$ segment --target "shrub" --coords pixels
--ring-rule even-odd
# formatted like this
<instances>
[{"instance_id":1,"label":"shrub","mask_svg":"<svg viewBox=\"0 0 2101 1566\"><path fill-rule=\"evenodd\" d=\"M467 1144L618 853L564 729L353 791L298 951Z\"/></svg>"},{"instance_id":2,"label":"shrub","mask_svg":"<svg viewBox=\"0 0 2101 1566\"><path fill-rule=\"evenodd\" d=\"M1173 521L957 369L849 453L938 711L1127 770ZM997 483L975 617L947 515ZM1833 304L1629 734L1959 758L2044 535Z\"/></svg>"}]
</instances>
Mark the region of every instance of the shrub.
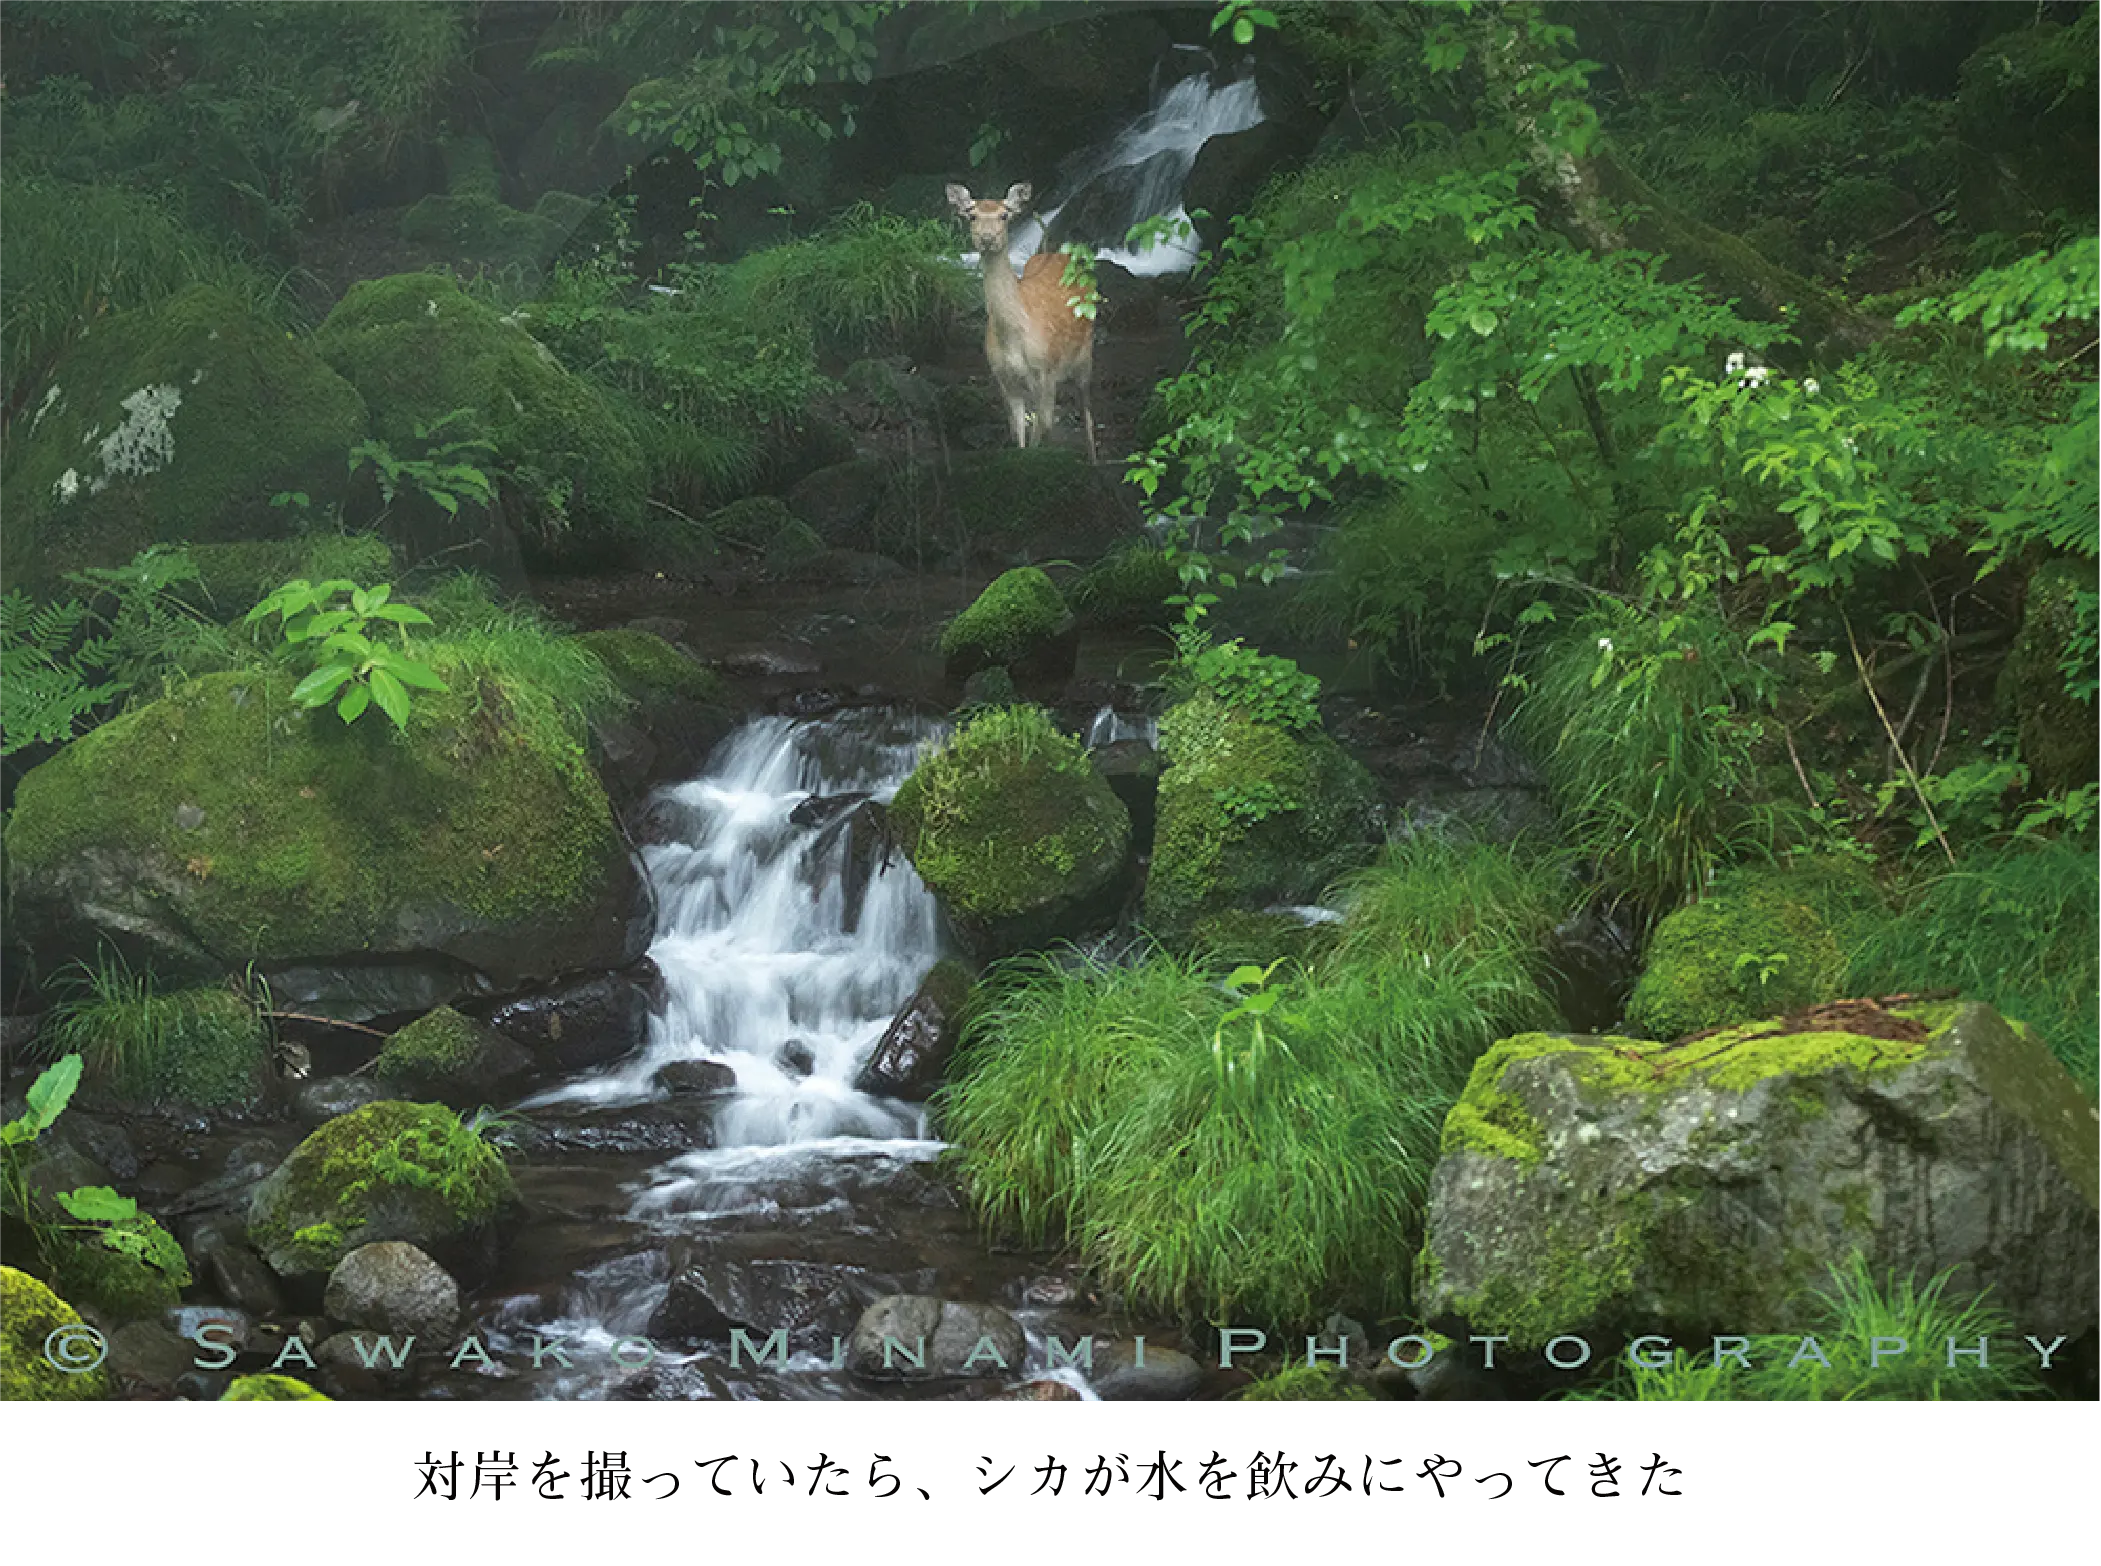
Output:
<instances>
[{"instance_id":1,"label":"shrub","mask_svg":"<svg viewBox=\"0 0 2101 1566\"><path fill-rule=\"evenodd\" d=\"M1610 601L1553 637L1534 662L1516 724L1539 760L1572 844L1609 888L1655 914L1699 895L1720 865L1773 852L1791 816L1762 790L1753 750L1764 731L1758 703L1764 677L1717 616L1695 610L1656 617Z\"/></svg>"},{"instance_id":2,"label":"shrub","mask_svg":"<svg viewBox=\"0 0 2101 1566\"><path fill-rule=\"evenodd\" d=\"M2077 841L2061 840L1972 850L1952 870L1923 880L1910 891L1896 917L1877 921L1853 951L1846 987L1855 994L1953 987L2032 1027L2089 1093L2096 1089L2101 959L2097 959L2096 901L2101 882L2092 848Z\"/></svg>"},{"instance_id":3,"label":"shrub","mask_svg":"<svg viewBox=\"0 0 2101 1566\"><path fill-rule=\"evenodd\" d=\"M817 235L756 251L736 264L734 278L760 316L803 322L827 339L866 352L901 346L912 334L940 330L973 308L980 294L976 277L953 258L954 234L945 222L903 218L863 203L850 208Z\"/></svg>"}]
</instances>

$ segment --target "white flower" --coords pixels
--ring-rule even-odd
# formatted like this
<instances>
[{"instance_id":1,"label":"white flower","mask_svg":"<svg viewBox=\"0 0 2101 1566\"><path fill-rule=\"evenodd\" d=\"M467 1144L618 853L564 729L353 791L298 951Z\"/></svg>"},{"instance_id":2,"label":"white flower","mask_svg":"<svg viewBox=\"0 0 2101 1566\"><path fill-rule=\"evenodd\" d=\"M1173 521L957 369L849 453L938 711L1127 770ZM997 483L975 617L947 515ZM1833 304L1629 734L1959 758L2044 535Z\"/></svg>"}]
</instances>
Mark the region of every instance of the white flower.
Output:
<instances>
[{"instance_id":1,"label":"white flower","mask_svg":"<svg viewBox=\"0 0 2101 1566\"><path fill-rule=\"evenodd\" d=\"M1725 362L1725 375L1731 378L1735 378L1741 376L1745 369L1747 360L1744 351L1731 352Z\"/></svg>"},{"instance_id":2,"label":"white flower","mask_svg":"<svg viewBox=\"0 0 2101 1566\"><path fill-rule=\"evenodd\" d=\"M60 500L70 500L77 494L79 487L79 479L76 470L68 468L54 484L54 491Z\"/></svg>"},{"instance_id":3,"label":"white flower","mask_svg":"<svg viewBox=\"0 0 2101 1566\"><path fill-rule=\"evenodd\" d=\"M1609 637L1602 637L1598 639L1598 647L1601 651L1609 653L1613 650L1614 645L1612 641Z\"/></svg>"},{"instance_id":4,"label":"white flower","mask_svg":"<svg viewBox=\"0 0 2101 1566\"><path fill-rule=\"evenodd\" d=\"M1740 384L1747 389L1754 389L1764 384L1770 373L1766 366L1750 366L1743 371Z\"/></svg>"}]
</instances>

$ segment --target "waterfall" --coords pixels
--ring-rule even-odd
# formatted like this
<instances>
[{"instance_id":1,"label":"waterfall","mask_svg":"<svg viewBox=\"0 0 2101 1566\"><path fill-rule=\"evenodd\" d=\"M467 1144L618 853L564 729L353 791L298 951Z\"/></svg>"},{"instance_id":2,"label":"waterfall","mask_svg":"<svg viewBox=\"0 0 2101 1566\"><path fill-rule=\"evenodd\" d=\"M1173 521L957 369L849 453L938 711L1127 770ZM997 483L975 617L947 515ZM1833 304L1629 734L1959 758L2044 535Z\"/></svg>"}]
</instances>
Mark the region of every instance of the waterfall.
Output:
<instances>
[{"instance_id":1,"label":"waterfall","mask_svg":"<svg viewBox=\"0 0 2101 1566\"><path fill-rule=\"evenodd\" d=\"M651 956L663 976L664 997L640 1056L604 1072L563 1086L533 1102L619 1103L648 1099L658 1070L677 1061L716 1061L735 1072L735 1089L716 1114L716 1146L727 1149L809 1143L838 1138L921 1138L925 1132L923 1110L858 1091L853 1082L877 1040L940 953L936 903L901 853L884 859L855 830L856 795L886 803L941 725L888 711L867 711L824 720L754 719L722 743L703 776L670 789L658 803L671 837L642 850L659 906ZM832 808L797 811L813 800Z\"/></svg>"},{"instance_id":2,"label":"waterfall","mask_svg":"<svg viewBox=\"0 0 2101 1566\"><path fill-rule=\"evenodd\" d=\"M1018 269L1044 244L1046 232L1061 242L1073 238L1092 246L1098 257L1138 277L1189 271L1198 258L1198 243L1182 201L1183 187L1203 144L1212 137L1250 129L1264 120L1255 81L1249 76L1218 86L1210 75L1186 74L1157 96L1151 109L1109 140L1083 150L1065 164L1040 210L1013 229L1008 259ZM1123 241L1133 225L1161 216L1187 230L1181 237L1150 244L1134 252Z\"/></svg>"}]
</instances>

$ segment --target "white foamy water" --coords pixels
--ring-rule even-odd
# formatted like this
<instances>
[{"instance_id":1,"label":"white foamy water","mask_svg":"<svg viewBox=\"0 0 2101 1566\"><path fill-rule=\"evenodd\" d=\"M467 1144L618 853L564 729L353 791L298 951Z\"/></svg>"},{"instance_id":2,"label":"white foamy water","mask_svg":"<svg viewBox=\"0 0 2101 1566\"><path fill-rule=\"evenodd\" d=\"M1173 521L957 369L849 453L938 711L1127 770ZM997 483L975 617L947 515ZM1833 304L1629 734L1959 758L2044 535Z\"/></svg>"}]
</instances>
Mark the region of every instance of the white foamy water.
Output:
<instances>
[{"instance_id":1,"label":"white foamy water","mask_svg":"<svg viewBox=\"0 0 2101 1566\"><path fill-rule=\"evenodd\" d=\"M922 1138L926 1127L920 1107L859 1092L853 1084L875 1043L940 953L936 903L901 852L874 861L856 897L851 806L808 826L790 820L797 807L816 797L861 794L886 803L942 726L919 718L871 710L823 720L755 719L725 741L703 776L669 790L660 804L675 837L642 850L658 902L657 930L649 954L663 974L665 998L644 1050L630 1061L552 1091L533 1102L622 1103L650 1098L656 1072L675 1061L715 1061L733 1070L737 1088L716 1113L716 1145L725 1149L851 1138Z\"/></svg>"},{"instance_id":2,"label":"white foamy water","mask_svg":"<svg viewBox=\"0 0 2101 1566\"><path fill-rule=\"evenodd\" d=\"M1104 143L1082 155L1059 185L1056 204L1024 219L1011 233L1008 258L1017 271L1042 245L1045 232L1072 201L1087 199L1089 232L1077 236L1093 245L1098 258L1140 277L1189 271L1198 259L1198 242L1182 200L1183 188L1201 147L1212 137L1250 129L1265 119L1252 77L1216 87L1207 75L1190 75L1173 84L1151 110ZM1132 226L1162 216L1181 237L1163 239L1133 251L1121 243ZM973 253L964 258L975 266L981 260Z\"/></svg>"}]
</instances>

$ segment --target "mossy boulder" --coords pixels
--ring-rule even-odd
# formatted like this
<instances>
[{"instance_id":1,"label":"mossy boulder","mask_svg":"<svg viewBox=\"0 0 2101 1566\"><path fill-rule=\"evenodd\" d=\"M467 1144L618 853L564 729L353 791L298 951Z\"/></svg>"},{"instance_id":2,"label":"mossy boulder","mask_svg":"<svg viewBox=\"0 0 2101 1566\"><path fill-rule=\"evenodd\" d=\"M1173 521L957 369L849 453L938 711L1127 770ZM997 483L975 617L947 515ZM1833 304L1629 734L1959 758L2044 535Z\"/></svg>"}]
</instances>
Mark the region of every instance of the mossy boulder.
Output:
<instances>
[{"instance_id":1,"label":"mossy boulder","mask_svg":"<svg viewBox=\"0 0 2101 1566\"><path fill-rule=\"evenodd\" d=\"M259 318L229 292L199 285L155 307L116 314L90 326L53 369L40 402L10 427L7 476L0 500L8 519L0 561L12 582L33 584L83 566L121 564L152 543L280 538L292 530L293 511L270 503L279 492L304 492L316 508L344 498L348 451L367 431L367 409L358 392L304 341Z\"/></svg>"},{"instance_id":2,"label":"mossy boulder","mask_svg":"<svg viewBox=\"0 0 2101 1566\"><path fill-rule=\"evenodd\" d=\"M285 1277L326 1276L351 1250L380 1241L401 1239L436 1257L485 1262L493 1246L494 1224L517 1194L501 1155L444 1106L387 1100L334 1118L307 1137L255 1190L248 1216L249 1241L276 1272Z\"/></svg>"},{"instance_id":3,"label":"mossy boulder","mask_svg":"<svg viewBox=\"0 0 2101 1566\"><path fill-rule=\"evenodd\" d=\"M2096 1321L2096 1148L2094 1107L2032 1034L1977 1003L1884 1010L1848 1001L1802 1025L1753 1024L1679 1046L1615 1037L1516 1036L1490 1048L1446 1119L1415 1276L1417 1314L1440 1329L1504 1333L1523 1349L1565 1332L1749 1333L1790 1331L1806 1298L1857 1251L1872 1269L1927 1278L1953 1268L1952 1292L1991 1290L2011 1317L2075 1337Z\"/></svg>"},{"instance_id":4,"label":"mossy boulder","mask_svg":"<svg viewBox=\"0 0 2101 1566\"><path fill-rule=\"evenodd\" d=\"M316 582L344 579L366 586L395 580L398 566L391 545L377 533L319 533L288 539L189 544L184 549L198 566L198 582L183 590L205 611L224 621L239 618L268 594L289 581L300 579Z\"/></svg>"},{"instance_id":5,"label":"mossy boulder","mask_svg":"<svg viewBox=\"0 0 2101 1566\"><path fill-rule=\"evenodd\" d=\"M2022 624L2001 675L2001 705L2010 712L2018 733L2020 753L2038 790L2057 793L2093 782L2101 766L2094 701L2075 698L2067 689L2062 662L2081 634L2092 635L2096 589L2093 564L2054 559L2035 569L2028 584Z\"/></svg>"},{"instance_id":6,"label":"mossy boulder","mask_svg":"<svg viewBox=\"0 0 2101 1566\"><path fill-rule=\"evenodd\" d=\"M980 670L1004 666L1018 686L1059 687L1074 673L1078 642L1076 621L1057 588L1040 568L1030 566L1008 571L989 584L975 601L950 621L940 640L946 680L959 687Z\"/></svg>"},{"instance_id":7,"label":"mossy boulder","mask_svg":"<svg viewBox=\"0 0 2101 1566\"><path fill-rule=\"evenodd\" d=\"M616 968L638 957L648 938L647 895L596 775L568 736L522 712L503 681L453 667L447 693L420 693L404 734L371 716L355 724L291 706L289 675L262 672L209 675L85 735L22 778L7 834L10 911L18 940L52 967L111 943L169 974L219 975L254 962L271 975L275 995L349 1019L443 1003L464 993L515 991L575 970Z\"/></svg>"},{"instance_id":8,"label":"mossy boulder","mask_svg":"<svg viewBox=\"0 0 2101 1566\"><path fill-rule=\"evenodd\" d=\"M1626 1025L1632 1032L1667 1041L1753 1017L1778 1014L1839 997L1852 949L1882 904L1867 870L1839 861L1727 872L1699 902L1674 911L1657 926L1649 944L1644 969L1627 1004Z\"/></svg>"},{"instance_id":9,"label":"mossy boulder","mask_svg":"<svg viewBox=\"0 0 2101 1566\"><path fill-rule=\"evenodd\" d=\"M1160 779L1153 855L1144 898L1145 920L1158 933L1178 940L1211 913L1315 898L1338 874L1362 861L1377 827L1377 790L1368 772L1323 734L1298 735L1245 717L1208 696L1197 696L1171 710L1161 724L1161 751L1168 764Z\"/></svg>"},{"instance_id":10,"label":"mossy boulder","mask_svg":"<svg viewBox=\"0 0 2101 1566\"><path fill-rule=\"evenodd\" d=\"M328 1397L297 1378L275 1373L260 1373L236 1377L221 1396L220 1401L333 1401Z\"/></svg>"},{"instance_id":11,"label":"mossy boulder","mask_svg":"<svg viewBox=\"0 0 2101 1566\"><path fill-rule=\"evenodd\" d=\"M514 268L533 273L546 266L568 235L564 227L540 214L510 208L487 192L471 191L466 193L425 196L412 205L401 219L400 229L403 239L431 248L448 259L495 269Z\"/></svg>"},{"instance_id":12,"label":"mossy boulder","mask_svg":"<svg viewBox=\"0 0 2101 1566\"><path fill-rule=\"evenodd\" d=\"M567 371L523 326L464 293L450 277L420 272L362 282L351 288L314 337L316 351L359 391L370 409L373 434L402 459L420 458L432 442L475 435L491 443L491 465L503 474L504 515L545 548L631 534L640 525L646 496L646 471L641 447L606 398L588 381ZM431 436L437 422L463 410L468 417Z\"/></svg>"},{"instance_id":13,"label":"mossy boulder","mask_svg":"<svg viewBox=\"0 0 2101 1566\"><path fill-rule=\"evenodd\" d=\"M1302 1366L1284 1369L1251 1383L1235 1395L1238 1401L1375 1401L1373 1394L1350 1380L1348 1376L1330 1366Z\"/></svg>"},{"instance_id":14,"label":"mossy boulder","mask_svg":"<svg viewBox=\"0 0 2101 1566\"><path fill-rule=\"evenodd\" d=\"M727 701L720 676L678 647L651 632L633 628L613 628L580 634L575 640L602 662L634 704L627 721L643 752L627 770L634 785L693 776L717 743L733 729L737 716Z\"/></svg>"},{"instance_id":15,"label":"mossy boulder","mask_svg":"<svg viewBox=\"0 0 2101 1566\"><path fill-rule=\"evenodd\" d=\"M112 1245L97 1233L71 1229L45 1248L46 1269L54 1287L86 1314L110 1327L157 1316L180 1303L181 1289L191 1281L181 1248L152 1216L140 1212L127 1220L107 1227ZM146 1258L150 1254L164 1258L175 1270L167 1270Z\"/></svg>"},{"instance_id":16,"label":"mossy boulder","mask_svg":"<svg viewBox=\"0 0 2101 1566\"><path fill-rule=\"evenodd\" d=\"M531 1053L499 1032L448 1007L438 1007L389 1036L372 1068L375 1078L391 1091L437 1098L449 1103L477 1103L531 1070Z\"/></svg>"},{"instance_id":17,"label":"mossy boulder","mask_svg":"<svg viewBox=\"0 0 2101 1566\"><path fill-rule=\"evenodd\" d=\"M9 1401L43 1401L101 1399L109 1394L108 1374L98 1364L74 1374L56 1367L46 1352L67 1364L94 1358L87 1339L68 1330L84 1327L79 1314L44 1283L13 1267L0 1265L0 1398Z\"/></svg>"},{"instance_id":18,"label":"mossy boulder","mask_svg":"<svg viewBox=\"0 0 2101 1566\"><path fill-rule=\"evenodd\" d=\"M965 941L982 959L1007 954L1079 934L1114 914L1132 840L1128 812L1093 768L1079 742L1061 733L1041 708L1018 706L987 711L962 724L944 745L926 757L899 789L887 813L891 829Z\"/></svg>"},{"instance_id":19,"label":"mossy boulder","mask_svg":"<svg viewBox=\"0 0 2101 1566\"><path fill-rule=\"evenodd\" d=\"M134 995L91 1002L64 1025L68 1045L81 1048L87 1068L87 1099L122 1109L150 1108L240 1112L263 1104L272 1087L269 1028L254 1006L224 983L163 991L146 986Z\"/></svg>"},{"instance_id":20,"label":"mossy boulder","mask_svg":"<svg viewBox=\"0 0 2101 1566\"><path fill-rule=\"evenodd\" d=\"M1172 614L1165 601L1183 591L1179 571L1164 551L1148 543L1135 543L1113 550L1083 572L1068 588L1068 600L1084 626L1163 626Z\"/></svg>"},{"instance_id":21,"label":"mossy boulder","mask_svg":"<svg viewBox=\"0 0 2101 1566\"><path fill-rule=\"evenodd\" d=\"M812 526L798 517L786 501L771 494L743 498L709 513L703 524L718 545L734 550L741 559L759 558L775 568L806 563L826 551L826 542Z\"/></svg>"}]
</instances>

